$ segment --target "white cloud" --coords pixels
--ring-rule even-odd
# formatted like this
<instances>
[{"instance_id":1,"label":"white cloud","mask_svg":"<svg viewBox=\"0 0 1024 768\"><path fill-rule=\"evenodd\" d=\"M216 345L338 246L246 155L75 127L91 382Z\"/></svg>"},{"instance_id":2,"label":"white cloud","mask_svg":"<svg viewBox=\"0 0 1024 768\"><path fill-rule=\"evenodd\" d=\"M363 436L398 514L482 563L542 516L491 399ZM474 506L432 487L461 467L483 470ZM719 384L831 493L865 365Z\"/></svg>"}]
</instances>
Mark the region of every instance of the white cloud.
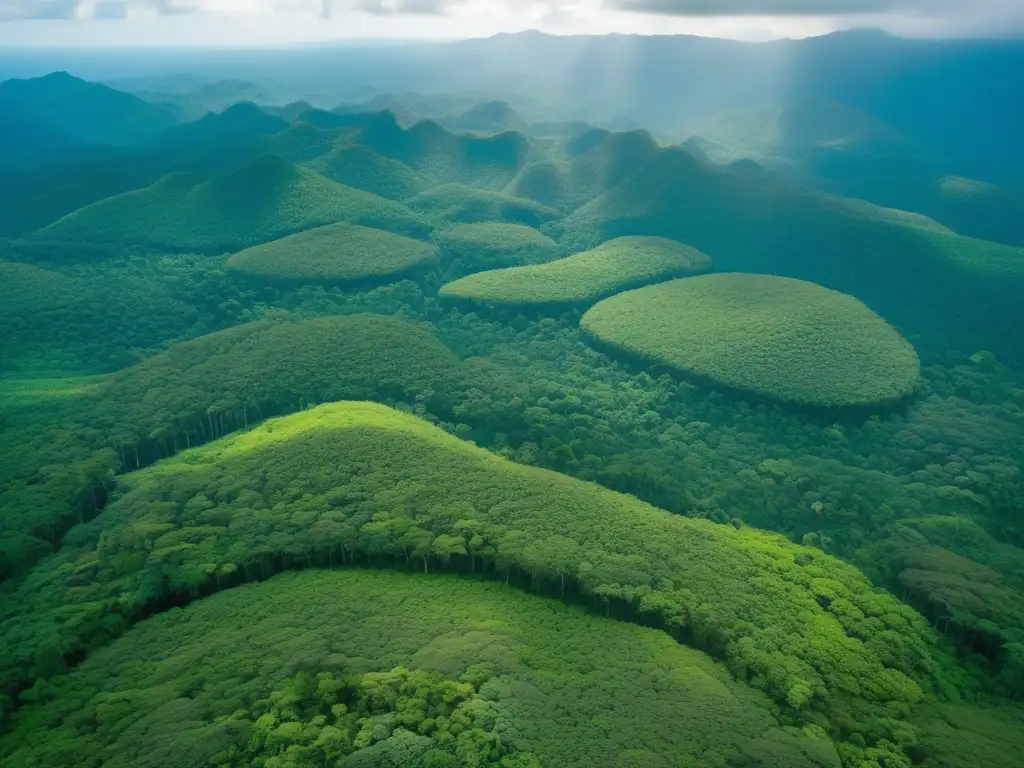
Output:
<instances>
[{"instance_id":1,"label":"white cloud","mask_svg":"<svg viewBox=\"0 0 1024 768\"><path fill-rule=\"evenodd\" d=\"M455 38L534 28L560 34L618 32L643 34L680 33L748 39L809 36L852 26L876 26L905 35L954 36L981 34L1005 34L1024 29L1024 0L0 0L0 19L13 23L0 24L0 44L104 45L119 44L258 44L372 37L415 38Z\"/></svg>"}]
</instances>

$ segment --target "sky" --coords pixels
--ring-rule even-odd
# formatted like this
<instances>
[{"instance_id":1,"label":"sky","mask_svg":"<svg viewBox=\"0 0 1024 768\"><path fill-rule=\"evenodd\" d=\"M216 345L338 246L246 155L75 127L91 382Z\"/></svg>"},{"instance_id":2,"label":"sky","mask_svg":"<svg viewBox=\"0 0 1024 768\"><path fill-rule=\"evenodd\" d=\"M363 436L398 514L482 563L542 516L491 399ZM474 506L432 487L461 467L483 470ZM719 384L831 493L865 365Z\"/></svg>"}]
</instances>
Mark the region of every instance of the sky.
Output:
<instances>
[{"instance_id":1,"label":"sky","mask_svg":"<svg viewBox=\"0 0 1024 768\"><path fill-rule=\"evenodd\" d=\"M1024 0L0 0L0 46L55 46L166 45L235 46L271 45L351 39L455 39L534 29L556 34L620 32L642 34L680 33L748 40L807 37L847 28L872 27L914 37L1003 36L1024 33Z\"/></svg>"}]
</instances>

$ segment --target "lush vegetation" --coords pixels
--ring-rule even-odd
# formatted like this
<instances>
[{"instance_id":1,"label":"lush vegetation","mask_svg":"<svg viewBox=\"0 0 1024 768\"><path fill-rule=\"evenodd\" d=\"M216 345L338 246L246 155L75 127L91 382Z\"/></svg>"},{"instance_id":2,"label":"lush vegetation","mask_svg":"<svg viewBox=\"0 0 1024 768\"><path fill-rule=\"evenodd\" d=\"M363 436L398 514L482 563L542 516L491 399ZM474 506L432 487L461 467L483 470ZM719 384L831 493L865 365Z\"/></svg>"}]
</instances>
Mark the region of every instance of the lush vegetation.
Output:
<instances>
[{"instance_id":1,"label":"lush vegetation","mask_svg":"<svg viewBox=\"0 0 1024 768\"><path fill-rule=\"evenodd\" d=\"M350 398L422 404L444 414L445 401L434 394L459 373L454 355L425 328L385 316L356 315L348 317L325 317L296 322L265 320L242 325L173 346L168 351L82 389L74 378L66 388L51 380L9 383L0 387L2 409L0 416L7 437L0 452L0 497L5 513L0 519L0 579L16 574L59 545L66 529L97 514L113 484L112 471L134 469L277 413L298 410L311 403ZM37 392L39 397L27 398L25 392Z\"/></svg>"},{"instance_id":2,"label":"lush vegetation","mask_svg":"<svg viewBox=\"0 0 1024 768\"><path fill-rule=\"evenodd\" d=\"M269 422L252 432L218 441L142 471L95 520L70 532L60 553L33 571L3 603L3 644L11 650L3 669L6 690L14 690L27 679L40 681L164 601L198 595L289 566L314 563L389 562L426 572L454 565L471 572L491 572L558 595L578 594L604 612L654 623L678 638L723 659L736 676L761 689L804 722L820 724L838 737L847 728L871 739L901 739L901 715L937 682L940 669L935 639L922 620L889 596L876 593L857 571L832 558L760 532L674 516L615 493L554 474L513 464L447 435L422 421L376 405L340 402ZM857 725L857 713L872 715L870 729Z\"/></svg>"},{"instance_id":3,"label":"lush vegetation","mask_svg":"<svg viewBox=\"0 0 1024 768\"><path fill-rule=\"evenodd\" d=\"M665 148L646 165L562 221L568 244L582 248L613 237L631 234L657 235L678 239L711 255L718 270L766 273L802 279L853 295L913 337L918 350L938 358L951 347L972 353L987 349L1004 358L1019 360L1022 347L1002 330L1024 325L1019 297L1024 288L1024 250L944 233L939 225L922 218L814 192L779 181L768 184L762 176L702 163L680 148ZM975 300L978 294L987 297L980 307Z\"/></svg>"},{"instance_id":4,"label":"lush vegetation","mask_svg":"<svg viewBox=\"0 0 1024 768\"><path fill-rule=\"evenodd\" d=\"M320 282L357 282L392 277L436 261L437 248L427 243L376 229L355 225L340 223L307 230L269 243L252 247L231 256L227 262L228 269L247 276L271 281Z\"/></svg>"},{"instance_id":5,"label":"lush vegetation","mask_svg":"<svg viewBox=\"0 0 1024 768\"><path fill-rule=\"evenodd\" d=\"M209 328L212 313L184 300L168 285L182 276L175 265L167 265L165 284L139 278L133 270L129 259L122 269L109 270L102 280L92 279L74 269L47 269L27 263L0 261L0 292L5 298L0 304L0 373L25 372L98 371L117 369L139 360L136 350L203 333Z\"/></svg>"},{"instance_id":6,"label":"lush vegetation","mask_svg":"<svg viewBox=\"0 0 1024 768\"><path fill-rule=\"evenodd\" d=\"M548 236L527 225L495 222L456 225L442 230L434 236L454 274L463 274L483 270L535 264L550 261L566 254L566 250Z\"/></svg>"},{"instance_id":7,"label":"lush vegetation","mask_svg":"<svg viewBox=\"0 0 1024 768\"><path fill-rule=\"evenodd\" d=\"M671 281L621 294L598 304L582 317L581 327L600 342L719 384L791 402L814 406L873 406L900 400L915 391L921 368L912 346L899 333L855 299L802 281L771 276L730 273Z\"/></svg>"},{"instance_id":8,"label":"lush vegetation","mask_svg":"<svg viewBox=\"0 0 1024 768\"><path fill-rule=\"evenodd\" d=\"M634 236L617 238L588 251L549 263L476 273L443 286L438 294L442 297L467 300L478 304L503 306L536 305L587 305L599 299L632 287L707 271L711 266L711 260L704 254L680 243L663 238Z\"/></svg>"},{"instance_id":9,"label":"lush vegetation","mask_svg":"<svg viewBox=\"0 0 1024 768\"><path fill-rule=\"evenodd\" d=\"M848 768L1017 768L1024 729L1024 375L1021 259L1012 196L967 163L920 162L882 126L840 106L784 126L767 112L762 157L726 153L758 135L696 139L664 149L644 130L611 131L524 101L475 105L472 96L398 94L327 112L301 102L269 108L255 83L206 84L188 98L152 82L136 92L164 93L159 106L61 75L0 87L8 145L0 150L0 233L0 279L0 759L4 765L415 765L824 766ZM451 286L497 282L523 299L488 311L449 297ZM725 274L674 279L670 267L705 252ZM168 114L206 116L153 137ZM537 309L530 296L584 296ZM635 128L628 113L605 125ZM866 200L838 196L860 187Z\"/></svg>"},{"instance_id":10,"label":"lush vegetation","mask_svg":"<svg viewBox=\"0 0 1024 768\"><path fill-rule=\"evenodd\" d=\"M263 584L244 586L145 621L69 674L56 676L34 702L19 713L14 732L0 740L5 765L62 764L86 753L104 756L104 765L269 765L274 756L298 766L383 764L369 759L385 751L416 750L417 758L382 763L396 767L498 765L508 766L668 765L685 760L720 761L732 755L764 756L762 765L790 768L837 765L831 742L779 726L768 701L735 682L705 655L679 646L662 633L602 618L552 600L526 595L504 585L450 576L421 577L376 571L282 574ZM33 744L32 730L44 722L52 724L49 739Z\"/></svg>"},{"instance_id":11,"label":"lush vegetation","mask_svg":"<svg viewBox=\"0 0 1024 768\"><path fill-rule=\"evenodd\" d=\"M401 200L411 197L423 190L425 183L416 172L402 163L363 146L343 144L309 162L308 167L324 176L347 186L363 189L386 198Z\"/></svg>"},{"instance_id":12,"label":"lush vegetation","mask_svg":"<svg viewBox=\"0 0 1024 768\"><path fill-rule=\"evenodd\" d=\"M34 234L36 240L64 242L75 241L144 245L174 251L222 252L241 248L339 220L420 237L430 232L425 221L400 204L372 194L337 184L311 171L287 163L278 156L268 155L242 168L206 181L190 174L173 174L148 187L109 198L74 212Z\"/></svg>"},{"instance_id":13,"label":"lush vegetation","mask_svg":"<svg viewBox=\"0 0 1024 768\"><path fill-rule=\"evenodd\" d=\"M498 221L535 227L558 217L558 212L529 199L519 198L497 192L478 189L460 184L448 184L426 190L407 202L415 210L455 222L468 223Z\"/></svg>"}]
</instances>

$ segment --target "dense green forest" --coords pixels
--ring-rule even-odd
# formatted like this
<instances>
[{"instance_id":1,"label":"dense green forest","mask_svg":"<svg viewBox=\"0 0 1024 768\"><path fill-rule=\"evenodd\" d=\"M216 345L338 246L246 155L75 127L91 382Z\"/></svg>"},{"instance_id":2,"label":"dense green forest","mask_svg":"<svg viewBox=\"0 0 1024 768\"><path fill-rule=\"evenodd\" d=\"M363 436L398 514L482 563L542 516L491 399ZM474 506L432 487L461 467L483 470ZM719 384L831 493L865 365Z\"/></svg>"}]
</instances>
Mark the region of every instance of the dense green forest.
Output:
<instances>
[{"instance_id":1,"label":"dense green forest","mask_svg":"<svg viewBox=\"0 0 1024 768\"><path fill-rule=\"evenodd\" d=\"M403 96L408 112L236 103L188 122L180 109L65 75L0 83L0 103L40 131L90 105L104 113L54 152L0 165L0 177L24 186L0 216L0 760L4 766L510 767L610 765L622 768L1016 768L1024 735L1024 244L1004 217L1017 206L1010 192L921 161L919 148L855 108L750 110L709 117L682 143L575 121L532 121L503 102ZM896 154L915 170L901 190L883 191L877 163Z\"/></svg>"}]
</instances>

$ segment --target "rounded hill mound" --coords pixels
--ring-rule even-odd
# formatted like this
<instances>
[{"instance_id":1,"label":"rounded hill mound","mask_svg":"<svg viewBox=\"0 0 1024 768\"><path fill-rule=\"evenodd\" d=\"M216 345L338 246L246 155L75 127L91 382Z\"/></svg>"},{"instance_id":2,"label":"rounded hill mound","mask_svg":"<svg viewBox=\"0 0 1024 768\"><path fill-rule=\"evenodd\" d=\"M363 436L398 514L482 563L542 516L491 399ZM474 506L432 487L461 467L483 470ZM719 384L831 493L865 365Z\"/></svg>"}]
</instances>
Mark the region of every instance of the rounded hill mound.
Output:
<instances>
[{"instance_id":1,"label":"rounded hill mound","mask_svg":"<svg viewBox=\"0 0 1024 768\"><path fill-rule=\"evenodd\" d=\"M268 280L302 282L357 282L397 276L437 260L437 247L425 242L365 226L337 223L302 232L236 253L228 259L227 265L230 270L249 276Z\"/></svg>"},{"instance_id":2,"label":"rounded hill mound","mask_svg":"<svg viewBox=\"0 0 1024 768\"><path fill-rule=\"evenodd\" d=\"M915 390L921 369L914 348L894 329L855 298L805 281L765 275L730 273L672 281L620 294L597 304L582 317L581 326L591 336L606 345L718 384L788 402L823 407L874 406L899 400Z\"/></svg>"},{"instance_id":3,"label":"rounded hill mound","mask_svg":"<svg viewBox=\"0 0 1024 768\"><path fill-rule=\"evenodd\" d=\"M172 251L230 252L333 222L355 223L417 237L427 237L431 228L428 223L403 205L371 193L338 184L306 168L295 166L271 154L233 171L205 181L189 174L171 174L150 186L110 197L75 211L31 235L36 241L134 244Z\"/></svg>"},{"instance_id":4,"label":"rounded hill mound","mask_svg":"<svg viewBox=\"0 0 1024 768\"><path fill-rule=\"evenodd\" d=\"M521 224L497 222L482 222L454 226L436 233L435 238L445 257L459 263L460 271L466 272L542 263L565 255L566 249L546 235L531 227Z\"/></svg>"},{"instance_id":5,"label":"rounded hill mound","mask_svg":"<svg viewBox=\"0 0 1024 768\"><path fill-rule=\"evenodd\" d=\"M440 292L442 296L493 306L587 304L625 289L666 279L705 272L711 268L711 259L699 251L676 241L658 237L628 236L611 240L593 249L549 263L483 272L467 276L443 286Z\"/></svg>"},{"instance_id":6,"label":"rounded hill mound","mask_svg":"<svg viewBox=\"0 0 1024 768\"><path fill-rule=\"evenodd\" d=\"M425 768L429 766L518 766L669 765L668 759L738 760L769 749L789 768L832 768L839 765L831 741L780 728L767 700L729 678L708 656L676 644L664 633L607 619L505 586L447 575L432 578L384 571L313 571L278 575L265 583L239 587L146 621L72 673L52 679L46 703L22 710L0 750L13 765L69 765L102 753L106 764L150 768L172 765L272 765L268 758L282 751L296 760L278 765ZM214 760L234 748L236 761ZM593 712L601 711L601 728L593 728Z\"/></svg>"},{"instance_id":7,"label":"rounded hill mound","mask_svg":"<svg viewBox=\"0 0 1024 768\"><path fill-rule=\"evenodd\" d=\"M422 213L436 216L455 222L467 223L497 221L522 224L535 227L559 217L558 211L532 200L456 183L450 183L424 191L406 202L411 208Z\"/></svg>"}]
</instances>

